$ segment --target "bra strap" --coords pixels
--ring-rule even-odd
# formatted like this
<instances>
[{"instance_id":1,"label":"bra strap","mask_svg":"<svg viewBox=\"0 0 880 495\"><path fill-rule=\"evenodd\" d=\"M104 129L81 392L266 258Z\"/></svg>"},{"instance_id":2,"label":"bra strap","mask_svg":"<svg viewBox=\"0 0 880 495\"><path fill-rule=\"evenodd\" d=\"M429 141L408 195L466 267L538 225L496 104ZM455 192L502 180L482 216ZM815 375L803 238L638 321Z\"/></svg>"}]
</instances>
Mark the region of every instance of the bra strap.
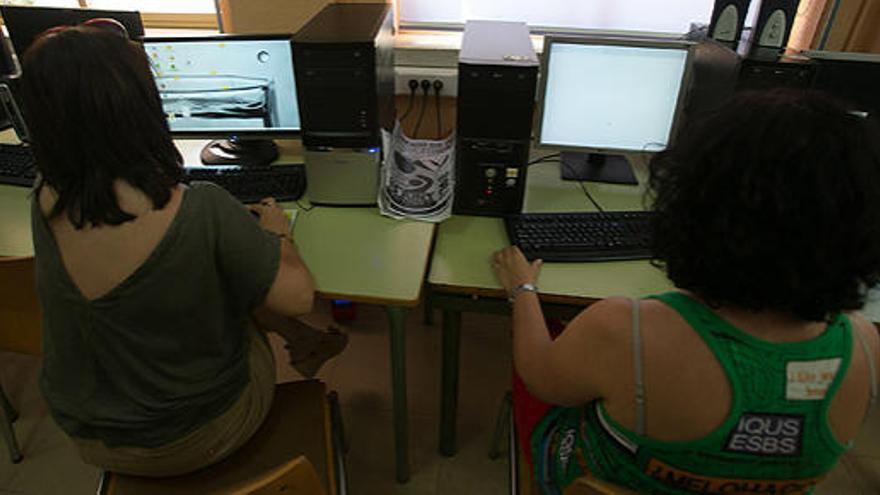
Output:
<instances>
[{"instance_id":1,"label":"bra strap","mask_svg":"<svg viewBox=\"0 0 880 495\"><path fill-rule=\"evenodd\" d=\"M635 433L641 435L645 435L645 389L643 375L643 367L642 344L640 324L640 311L638 299L631 299L632 305L632 338L634 370L635 400Z\"/></svg>"}]
</instances>

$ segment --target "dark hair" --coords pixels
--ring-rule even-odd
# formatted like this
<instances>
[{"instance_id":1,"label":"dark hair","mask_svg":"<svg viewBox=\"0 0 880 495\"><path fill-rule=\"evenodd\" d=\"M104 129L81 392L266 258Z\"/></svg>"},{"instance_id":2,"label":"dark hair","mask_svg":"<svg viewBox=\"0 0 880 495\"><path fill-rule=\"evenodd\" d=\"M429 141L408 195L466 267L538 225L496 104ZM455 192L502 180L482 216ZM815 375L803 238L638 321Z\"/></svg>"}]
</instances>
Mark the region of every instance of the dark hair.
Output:
<instances>
[{"instance_id":1,"label":"dark hair","mask_svg":"<svg viewBox=\"0 0 880 495\"><path fill-rule=\"evenodd\" d=\"M41 179L38 190L47 184L58 192L58 199L50 213L50 219L66 212L74 227L105 224L117 225L136 218L120 208L113 187L115 180L121 179L144 192L151 200L155 209L163 208L170 198L172 187L181 181L182 159L172 140L146 54L140 46L116 33L94 27L79 26L44 34L26 51L23 62L22 91L24 109Z\"/></svg>"},{"instance_id":2,"label":"dark hair","mask_svg":"<svg viewBox=\"0 0 880 495\"><path fill-rule=\"evenodd\" d=\"M822 321L841 311L859 309L863 305L866 289L880 281L880 135L875 123L848 113L831 98L813 92L776 91L738 94L730 102L682 132L677 142L652 160L649 188L655 214L653 222L655 263L663 267L676 286L693 292L714 306L730 305L754 311L771 310L787 312L805 320Z\"/></svg>"}]
</instances>

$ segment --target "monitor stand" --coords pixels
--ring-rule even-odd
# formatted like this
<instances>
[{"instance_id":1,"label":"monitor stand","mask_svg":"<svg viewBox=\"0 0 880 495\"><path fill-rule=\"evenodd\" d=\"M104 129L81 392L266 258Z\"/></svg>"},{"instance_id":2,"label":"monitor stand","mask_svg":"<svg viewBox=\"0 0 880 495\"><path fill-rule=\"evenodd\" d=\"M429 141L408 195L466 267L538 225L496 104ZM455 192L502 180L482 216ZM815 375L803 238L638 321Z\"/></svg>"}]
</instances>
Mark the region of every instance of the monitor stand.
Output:
<instances>
[{"instance_id":1,"label":"monitor stand","mask_svg":"<svg viewBox=\"0 0 880 495\"><path fill-rule=\"evenodd\" d=\"M212 141L203 148L200 155L203 164L209 165L267 166L278 158L278 148L272 140L256 139L242 139L233 137L229 139Z\"/></svg>"},{"instance_id":2,"label":"monitor stand","mask_svg":"<svg viewBox=\"0 0 880 495\"><path fill-rule=\"evenodd\" d=\"M618 184L637 185L638 182L627 159L621 155L608 155L597 153L564 152L560 154L561 164L561 179L569 180L585 181Z\"/></svg>"}]
</instances>

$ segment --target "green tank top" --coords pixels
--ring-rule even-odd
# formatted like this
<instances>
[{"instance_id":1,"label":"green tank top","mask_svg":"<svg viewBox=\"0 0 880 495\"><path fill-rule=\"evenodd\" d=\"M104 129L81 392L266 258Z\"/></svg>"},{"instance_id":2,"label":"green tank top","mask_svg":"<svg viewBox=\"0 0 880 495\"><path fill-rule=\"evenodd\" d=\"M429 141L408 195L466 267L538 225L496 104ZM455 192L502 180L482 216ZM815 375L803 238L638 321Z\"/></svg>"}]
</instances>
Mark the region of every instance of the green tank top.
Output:
<instances>
[{"instance_id":1,"label":"green tank top","mask_svg":"<svg viewBox=\"0 0 880 495\"><path fill-rule=\"evenodd\" d=\"M828 407L849 367L852 349L852 329L848 318L842 314L835 316L821 335L811 340L793 343L772 343L758 339L736 328L696 301L681 293L672 292L654 297L677 311L705 341L720 363L731 384L732 392L731 410L720 427L702 439L683 442L665 442L632 432L610 418L599 400L580 408L555 408L544 417L532 435L535 476L545 493L557 493L577 478L587 474L647 493L752 494L808 494L849 447L835 440L827 420Z\"/></svg>"}]
</instances>

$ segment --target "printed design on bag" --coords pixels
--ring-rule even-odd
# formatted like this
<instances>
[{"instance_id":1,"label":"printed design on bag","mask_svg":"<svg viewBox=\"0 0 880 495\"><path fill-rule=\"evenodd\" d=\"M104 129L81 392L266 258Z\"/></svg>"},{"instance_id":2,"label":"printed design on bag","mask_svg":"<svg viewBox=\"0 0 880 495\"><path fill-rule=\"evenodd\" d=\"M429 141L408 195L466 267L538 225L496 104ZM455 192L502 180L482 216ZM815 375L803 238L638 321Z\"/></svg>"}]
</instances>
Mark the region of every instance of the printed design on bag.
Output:
<instances>
[{"instance_id":1,"label":"printed design on bag","mask_svg":"<svg viewBox=\"0 0 880 495\"><path fill-rule=\"evenodd\" d=\"M412 139L404 135L398 122L393 133L382 132L385 157L381 171L381 182L379 198L380 211L384 215L396 218L407 218L435 222L441 221L451 216L454 186L455 142L454 134L437 141L431 140Z\"/></svg>"},{"instance_id":2,"label":"printed design on bag","mask_svg":"<svg viewBox=\"0 0 880 495\"><path fill-rule=\"evenodd\" d=\"M727 439L724 451L765 456L801 456L805 419L800 415L793 415L762 413L744 413L734 427Z\"/></svg>"},{"instance_id":3,"label":"printed design on bag","mask_svg":"<svg viewBox=\"0 0 880 495\"><path fill-rule=\"evenodd\" d=\"M706 476L689 472L672 466L656 459L651 459L644 472L648 476L657 481L680 490L707 495L804 495L821 481L824 477L776 480L726 478Z\"/></svg>"}]
</instances>

